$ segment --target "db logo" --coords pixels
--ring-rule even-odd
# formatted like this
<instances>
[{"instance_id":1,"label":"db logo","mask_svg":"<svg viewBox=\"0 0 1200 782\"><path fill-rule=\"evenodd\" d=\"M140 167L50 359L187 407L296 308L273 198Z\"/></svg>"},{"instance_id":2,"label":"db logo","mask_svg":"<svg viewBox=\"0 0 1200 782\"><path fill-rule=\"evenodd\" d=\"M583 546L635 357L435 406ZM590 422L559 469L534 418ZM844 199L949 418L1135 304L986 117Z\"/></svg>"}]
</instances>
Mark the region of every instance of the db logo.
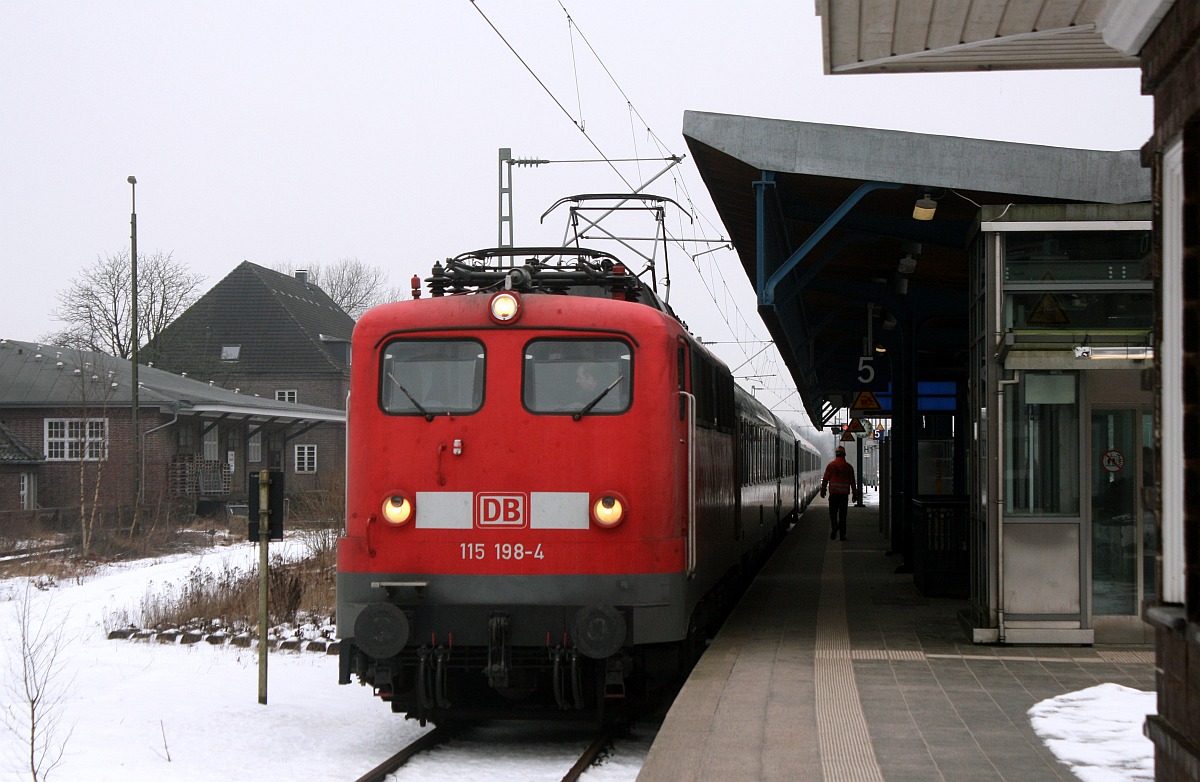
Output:
<instances>
[{"instance_id":1,"label":"db logo","mask_svg":"<svg viewBox=\"0 0 1200 782\"><path fill-rule=\"evenodd\" d=\"M477 494L476 499L476 527L526 527L526 498L524 494Z\"/></svg>"}]
</instances>

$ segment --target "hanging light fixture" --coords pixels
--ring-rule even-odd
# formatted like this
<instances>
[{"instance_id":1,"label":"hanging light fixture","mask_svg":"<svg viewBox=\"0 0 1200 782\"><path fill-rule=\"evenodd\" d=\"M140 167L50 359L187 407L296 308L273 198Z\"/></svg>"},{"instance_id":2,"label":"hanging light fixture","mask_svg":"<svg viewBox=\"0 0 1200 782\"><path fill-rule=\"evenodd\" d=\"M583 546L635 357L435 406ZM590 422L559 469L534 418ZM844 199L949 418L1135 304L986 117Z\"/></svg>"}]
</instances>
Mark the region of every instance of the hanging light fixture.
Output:
<instances>
[{"instance_id":1,"label":"hanging light fixture","mask_svg":"<svg viewBox=\"0 0 1200 782\"><path fill-rule=\"evenodd\" d=\"M917 220L927 221L932 220L936 211L937 205L936 201L932 198L930 193L927 192L915 202L913 213L913 218Z\"/></svg>"}]
</instances>

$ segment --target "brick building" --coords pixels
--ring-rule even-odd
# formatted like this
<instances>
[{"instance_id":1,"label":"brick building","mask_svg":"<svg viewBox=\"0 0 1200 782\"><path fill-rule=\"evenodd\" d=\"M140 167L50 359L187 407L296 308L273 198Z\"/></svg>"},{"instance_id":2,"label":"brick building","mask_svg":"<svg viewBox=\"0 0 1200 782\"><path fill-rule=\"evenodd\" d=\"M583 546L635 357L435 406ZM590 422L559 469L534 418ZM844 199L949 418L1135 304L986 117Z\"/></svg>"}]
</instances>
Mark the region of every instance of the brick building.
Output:
<instances>
[{"instance_id":1,"label":"brick building","mask_svg":"<svg viewBox=\"0 0 1200 782\"><path fill-rule=\"evenodd\" d=\"M142 506L152 511L168 503L181 503L185 509L219 509L224 503L244 499L247 473L268 466L272 447L281 452L288 443L308 443L307 436L318 425L344 426L343 410L286 402L239 393L148 366L139 366L138 437L132 432L132 363L99 353L0 339L0 512L29 514L52 508L67 516L93 505L108 518L126 517L132 507L136 458L140 460Z\"/></svg>"},{"instance_id":2,"label":"brick building","mask_svg":"<svg viewBox=\"0 0 1200 782\"><path fill-rule=\"evenodd\" d=\"M309 405L344 410L349 386L349 343L355 322L323 290L309 282L305 272L288 275L245 261L228 274L143 349L142 360L155 367L210 383L218 387L285 404ZM269 468L286 470L289 492L340 487L345 465L345 426L341 422L318 424L299 437L284 438L253 434Z\"/></svg>"}]
</instances>

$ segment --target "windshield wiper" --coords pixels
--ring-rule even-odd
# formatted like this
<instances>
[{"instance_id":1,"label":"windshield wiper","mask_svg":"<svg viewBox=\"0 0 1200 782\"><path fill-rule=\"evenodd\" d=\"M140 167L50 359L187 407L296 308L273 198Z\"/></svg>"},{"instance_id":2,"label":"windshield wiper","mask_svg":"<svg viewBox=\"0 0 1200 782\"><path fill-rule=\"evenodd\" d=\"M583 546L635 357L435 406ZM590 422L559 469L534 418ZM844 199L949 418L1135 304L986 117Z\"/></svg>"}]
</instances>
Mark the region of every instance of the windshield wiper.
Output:
<instances>
[{"instance_id":1,"label":"windshield wiper","mask_svg":"<svg viewBox=\"0 0 1200 782\"><path fill-rule=\"evenodd\" d=\"M427 411L399 381L395 377L389 370L388 377L402 392L419 412L426 417L427 420L432 420L433 414Z\"/></svg>"},{"instance_id":2,"label":"windshield wiper","mask_svg":"<svg viewBox=\"0 0 1200 782\"><path fill-rule=\"evenodd\" d=\"M572 416L573 420L577 421L587 414L614 388L618 385L620 381L624 379L624 375L618 375L618 377L586 405Z\"/></svg>"}]
</instances>

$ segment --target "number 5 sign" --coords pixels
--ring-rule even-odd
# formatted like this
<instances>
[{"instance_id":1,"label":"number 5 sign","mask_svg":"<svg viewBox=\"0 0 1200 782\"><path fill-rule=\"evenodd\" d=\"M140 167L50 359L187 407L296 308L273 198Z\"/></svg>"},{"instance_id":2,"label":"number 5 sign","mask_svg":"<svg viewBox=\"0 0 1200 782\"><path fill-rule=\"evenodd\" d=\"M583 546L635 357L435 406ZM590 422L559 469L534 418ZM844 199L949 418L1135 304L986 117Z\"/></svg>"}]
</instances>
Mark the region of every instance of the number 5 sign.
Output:
<instances>
[{"instance_id":1,"label":"number 5 sign","mask_svg":"<svg viewBox=\"0 0 1200 782\"><path fill-rule=\"evenodd\" d=\"M870 356L863 356L859 358L858 372L859 370L858 381L866 386L870 384L875 380L875 370L872 363L874 357Z\"/></svg>"}]
</instances>

